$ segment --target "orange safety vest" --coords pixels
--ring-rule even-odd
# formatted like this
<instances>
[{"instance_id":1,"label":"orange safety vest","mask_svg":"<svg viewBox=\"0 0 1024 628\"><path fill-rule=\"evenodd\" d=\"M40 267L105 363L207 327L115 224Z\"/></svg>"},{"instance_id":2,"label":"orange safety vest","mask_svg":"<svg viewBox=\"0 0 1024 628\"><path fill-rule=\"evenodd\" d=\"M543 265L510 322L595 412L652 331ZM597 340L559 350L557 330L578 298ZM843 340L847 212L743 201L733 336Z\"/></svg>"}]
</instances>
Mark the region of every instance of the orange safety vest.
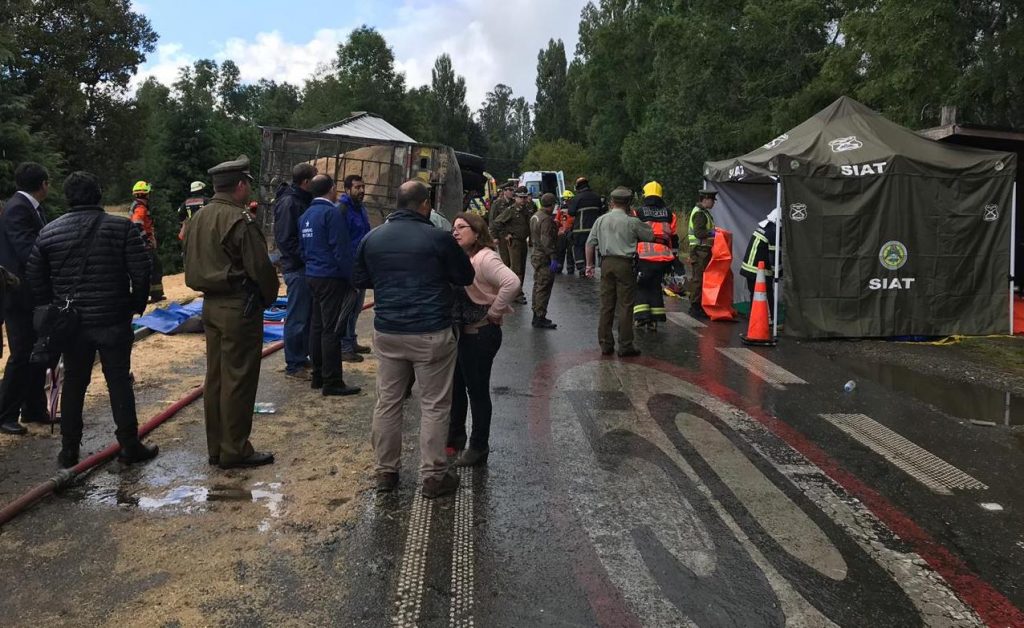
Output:
<instances>
[{"instance_id":1,"label":"orange safety vest","mask_svg":"<svg viewBox=\"0 0 1024 628\"><path fill-rule=\"evenodd\" d=\"M157 249L157 244L154 223L148 209L148 204L140 199L136 199L131 209L131 221L139 226L142 237L144 242L149 249Z\"/></svg>"},{"instance_id":2,"label":"orange safety vest","mask_svg":"<svg viewBox=\"0 0 1024 628\"><path fill-rule=\"evenodd\" d=\"M675 257L672 248L672 238L676 233L677 222L674 214L671 214L671 222L656 221L648 222L654 232L654 242L638 242L637 251L639 259L651 262L671 262Z\"/></svg>"}]
</instances>

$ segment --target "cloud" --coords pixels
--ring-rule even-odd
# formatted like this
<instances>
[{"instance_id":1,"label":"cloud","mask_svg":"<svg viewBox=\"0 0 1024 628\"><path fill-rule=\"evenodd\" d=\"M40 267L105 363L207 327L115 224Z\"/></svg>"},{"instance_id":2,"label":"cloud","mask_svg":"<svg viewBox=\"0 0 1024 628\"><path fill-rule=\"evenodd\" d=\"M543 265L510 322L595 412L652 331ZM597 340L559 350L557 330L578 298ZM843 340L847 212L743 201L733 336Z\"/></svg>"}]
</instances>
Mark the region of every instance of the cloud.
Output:
<instances>
[{"instance_id":1,"label":"cloud","mask_svg":"<svg viewBox=\"0 0 1024 628\"><path fill-rule=\"evenodd\" d=\"M511 86L516 94L532 102L536 96L535 79L538 52L552 39L563 39L570 60L576 44L579 16L586 0L503 0L499 2L480 2L476 0L405 0L400 4L384 9L377 5L376 18L317 30L311 39L299 42L288 41L277 30L259 33L251 37L233 37L216 46L211 53L196 55L173 43L159 45L154 59L145 65L133 81L134 87L151 75L167 85L174 81L180 67L203 57L223 61L229 59L238 64L243 82L253 82L264 78L302 85L319 66L334 59L338 45L346 39L352 28L365 21L379 30L395 52L397 69L405 73L408 87L429 84L434 61L442 52L452 56L455 71L466 78L468 103L473 111L480 106L487 92L500 82Z\"/></svg>"},{"instance_id":2,"label":"cloud","mask_svg":"<svg viewBox=\"0 0 1024 628\"><path fill-rule=\"evenodd\" d=\"M250 42L241 38L230 38L214 57L217 61L233 60L239 67L241 81L254 82L264 78L296 84L304 83L314 72L318 65L331 61L335 57L339 43L346 39L351 29L320 29L309 42L298 44L287 43L278 32L260 33Z\"/></svg>"},{"instance_id":3,"label":"cloud","mask_svg":"<svg viewBox=\"0 0 1024 628\"><path fill-rule=\"evenodd\" d=\"M158 44L154 61L147 62L132 79L129 87L133 91L151 76L164 85L170 85L177 79L180 68L191 64L196 60L193 56L185 52L183 46L177 43Z\"/></svg>"}]
</instances>

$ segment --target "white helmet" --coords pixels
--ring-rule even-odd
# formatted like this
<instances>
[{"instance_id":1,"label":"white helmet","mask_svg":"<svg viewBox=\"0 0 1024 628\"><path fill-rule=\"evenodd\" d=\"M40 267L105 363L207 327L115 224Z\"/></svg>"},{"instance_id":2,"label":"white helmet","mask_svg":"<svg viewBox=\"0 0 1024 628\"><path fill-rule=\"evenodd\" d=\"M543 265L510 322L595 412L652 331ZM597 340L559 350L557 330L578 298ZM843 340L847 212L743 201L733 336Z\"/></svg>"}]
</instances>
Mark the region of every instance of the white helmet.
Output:
<instances>
[{"instance_id":1,"label":"white helmet","mask_svg":"<svg viewBox=\"0 0 1024 628\"><path fill-rule=\"evenodd\" d=\"M204 183L200 181L193 181L190 185L190 192L195 193L203 191L206 187Z\"/></svg>"}]
</instances>

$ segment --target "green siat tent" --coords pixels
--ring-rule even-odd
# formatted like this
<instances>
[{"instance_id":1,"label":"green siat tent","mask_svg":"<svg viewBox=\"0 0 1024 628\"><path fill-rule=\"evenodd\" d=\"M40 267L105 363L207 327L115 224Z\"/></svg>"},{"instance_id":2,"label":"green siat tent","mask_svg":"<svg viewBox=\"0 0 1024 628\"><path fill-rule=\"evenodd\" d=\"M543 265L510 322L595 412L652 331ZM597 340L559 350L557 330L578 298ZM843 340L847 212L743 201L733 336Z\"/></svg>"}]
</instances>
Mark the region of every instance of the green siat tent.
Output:
<instances>
[{"instance_id":1,"label":"green siat tent","mask_svg":"<svg viewBox=\"0 0 1024 628\"><path fill-rule=\"evenodd\" d=\"M744 156L705 164L705 180L720 193L715 219L743 242L771 209L781 208L781 265L784 271L778 290L786 306L786 335L801 337L881 337L1008 333L1012 324L1011 280L1016 155L938 143L898 125L845 96L800 125Z\"/></svg>"}]
</instances>

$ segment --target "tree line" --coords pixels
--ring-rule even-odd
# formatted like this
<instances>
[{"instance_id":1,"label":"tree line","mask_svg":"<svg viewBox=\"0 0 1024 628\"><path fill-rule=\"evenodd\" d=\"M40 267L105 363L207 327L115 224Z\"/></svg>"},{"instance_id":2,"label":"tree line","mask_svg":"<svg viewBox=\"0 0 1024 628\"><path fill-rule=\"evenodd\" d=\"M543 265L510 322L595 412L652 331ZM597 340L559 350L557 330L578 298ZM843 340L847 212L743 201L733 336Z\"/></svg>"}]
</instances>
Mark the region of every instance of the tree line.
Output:
<instances>
[{"instance_id":1,"label":"tree line","mask_svg":"<svg viewBox=\"0 0 1024 628\"><path fill-rule=\"evenodd\" d=\"M168 262L174 258L175 209L194 179L204 180L209 165L243 154L259 155L258 125L313 128L348 117L352 111L373 111L420 141L441 143L483 156L498 179L526 169L564 169L568 180L586 174L600 190L621 183L637 187L650 178L664 182L670 202L688 202L700 181L703 161L748 152L807 118L841 95L851 95L911 129L936 125L943 105L956 105L967 122L1004 127L1024 127L1024 26L1019 18L1024 0L686 0L595 0L581 10L578 45L570 57L561 40L552 40L537 54L535 103L498 83L476 107L466 101L466 83L445 53L435 60L429 85L409 88L384 37L371 27L355 28L330 62L317 67L303 86L267 80L242 84L236 63L202 60L182 69L170 86L149 78L132 92L129 83L158 41L151 23L125 0L0 0L0 195L12 192L14 166L27 158L47 164L58 183L63 173L86 167L102 177L107 203L127 202L133 181L142 178L154 183L154 202Z\"/></svg>"}]
</instances>

